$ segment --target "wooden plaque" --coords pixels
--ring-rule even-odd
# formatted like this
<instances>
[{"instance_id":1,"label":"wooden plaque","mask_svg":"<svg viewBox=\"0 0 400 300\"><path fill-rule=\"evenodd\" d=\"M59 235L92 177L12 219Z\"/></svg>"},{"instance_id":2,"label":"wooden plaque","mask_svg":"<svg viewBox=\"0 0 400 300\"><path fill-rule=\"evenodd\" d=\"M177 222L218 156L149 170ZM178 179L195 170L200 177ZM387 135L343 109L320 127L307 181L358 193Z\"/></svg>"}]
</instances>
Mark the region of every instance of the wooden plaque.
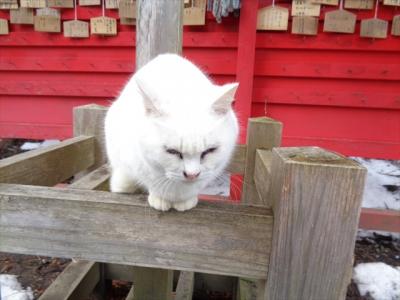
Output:
<instances>
[{"instance_id":1,"label":"wooden plaque","mask_svg":"<svg viewBox=\"0 0 400 300\"><path fill-rule=\"evenodd\" d=\"M293 17L292 20L292 34L311 35L317 35L318 31L318 18L314 17L306 16L302 16L298 17Z\"/></svg>"},{"instance_id":2,"label":"wooden plaque","mask_svg":"<svg viewBox=\"0 0 400 300\"><path fill-rule=\"evenodd\" d=\"M192 1L190 0L184 0L184 8L186 8L192 6Z\"/></svg>"},{"instance_id":3,"label":"wooden plaque","mask_svg":"<svg viewBox=\"0 0 400 300\"><path fill-rule=\"evenodd\" d=\"M74 8L74 1L72 0L47 0L47 5L48 7L63 8Z\"/></svg>"},{"instance_id":4,"label":"wooden plaque","mask_svg":"<svg viewBox=\"0 0 400 300\"><path fill-rule=\"evenodd\" d=\"M0 10L13 10L18 9L18 3L0 3Z\"/></svg>"},{"instance_id":5,"label":"wooden plaque","mask_svg":"<svg viewBox=\"0 0 400 300\"><path fill-rule=\"evenodd\" d=\"M183 17L183 25L203 25L205 24L206 4L206 0L191 0L191 6L184 8Z\"/></svg>"},{"instance_id":6,"label":"wooden plaque","mask_svg":"<svg viewBox=\"0 0 400 300\"><path fill-rule=\"evenodd\" d=\"M8 20L6 19L0 19L0 35L8 35L9 33Z\"/></svg>"},{"instance_id":7,"label":"wooden plaque","mask_svg":"<svg viewBox=\"0 0 400 300\"><path fill-rule=\"evenodd\" d=\"M361 37L378 38L382 39L387 37L388 23L387 21L380 19L374 18L370 18L372 19L366 19L361 21L361 28L360 35Z\"/></svg>"},{"instance_id":8,"label":"wooden plaque","mask_svg":"<svg viewBox=\"0 0 400 300\"><path fill-rule=\"evenodd\" d=\"M61 32L61 22L60 17L47 15L36 15L34 19L34 29L35 31L44 32Z\"/></svg>"},{"instance_id":9,"label":"wooden plaque","mask_svg":"<svg viewBox=\"0 0 400 300\"><path fill-rule=\"evenodd\" d=\"M52 16L61 18L60 17L60 11L57 9L46 7L47 8L37 9L36 11L36 15L39 16Z\"/></svg>"},{"instance_id":10,"label":"wooden plaque","mask_svg":"<svg viewBox=\"0 0 400 300\"><path fill-rule=\"evenodd\" d=\"M77 20L73 20L71 21L65 21L63 22L64 34L65 37L76 38L88 38L89 36L89 23L87 22Z\"/></svg>"},{"instance_id":11,"label":"wooden plaque","mask_svg":"<svg viewBox=\"0 0 400 300\"><path fill-rule=\"evenodd\" d=\"M120 24L123 25L135 26L136 24L136 19L128 18L120 18Z\"/></svg>"},{"instance_id":12,"label":"wooden plaque","mask_svg":"<svg viewBox=\"0 0 400 300\"><path fill-rule=\"evenodd\" d=\"M120 1L116 0L105 0L105 8L108 9L118 9L118 5L119 7L118 2Z\"/></svg>"},{"instance_id":13,"label":"wooden plaque","mask_svg":"<svg viewBox=\"0 0 400 300\"><path fill-rule=\"evenodd\" d=\"M335 10L326 13L325 16L323 31L325 32L348 33L355 33L356 15L348 11L344 10Z\"/></svg>"},{"instance_id":14,"label":"wooden plaque","mask_svg":"<svg viewBox=\"0 0 400 300\"><path fill-rule=\"evenodd\" d=\"M391 34L394 36L400 36L400 15L396 15L398 16L394 16L393 19L392 23Z\"/></svg>"},{"instance_id":15,"label":"wooden plaque","mask_svg":"<svg viewBox=\"0 0 400 300\"><path fill-rule=\"evenodd\" d=\"M21 7L34 8L45 8L46 6L46 0L20 0L20 3Z\"/></svg>"},{"instance_id":16,"label":"wooden plaque","mask_svg":"<svg viewBox=\"0 0 400 300\"><path fill-rule=\"evenodd\" d=\"M258 10L257 21L257 30L282 30L286 31L288 27L289 12L287 8L282 7L278 6L268 6Z\"/></svg>"},{"instance_id":17,"label":"wooden plaque","mask_svg":"<svg viewBox=\"0 0 400 300\"><path fill-rule=\"evenodd\" d=\"M294 16L314 16L316 17L320 15L320 4L316 4L312 3L308 0L293 0L292 3L292 10L291 15Z\"/></svg>"},{"instance_id":18,"label":"wooden plaque","mask_svg":"<svg viewBox=\"0 0 400 300\"><path fill-rule=\"evenodd\" d=\"M117 24L116 19L108 17L96 17L90 19L91 34L112 36L117 35Z\"/></svg>"},{"instance_id":19,"label":"wooden plaque","mask_svg":"<svg viewBox=\"0 0 400 300\"><path fill-rule=\"evenodd\" d=\"M315 4L331 5L336 6L339 4L339 0L312 0L311 2Z\"/></svg>"},{"instance_id":20,"label":"wooden plaque","mask_svg":"<svg viewBox=\"0 0 400 300\"><path fill-rule=\"evenodd\" d=\"M136 17L136 0L119 0L119 16L120 18L124 18L135 19Z\"/></svg>"},{"instance_id":21,"label":"wooden plaque","mask_svg":"<svg viewBox=\"0 0 400 300\"><path fill-rule=\"evenodd\" d=\"M350 9L373 9L374 5L374 0L345 0L344 5L345 8Z\"/></svg>"},{"instance_id":22,"label":"wooden plaque","mask_svg":"<svg viewBox=\"0 0 400 300\"><path fill-rule=\"evenodd\" d=\"M20 8L16 10L10 10L10 23L15 24L34 24L34 16L33 9L31 8Z\"/></svg>"},{"instance_id":23,"label":"wooden plaque","mask_svg":"<svg viewBox=\"0 0 400 300\"><path fill-rule=\"evenodd\" d=\"M384 0L383 3L385 5L396 6L400 6L400 0Z\"/></svg>"},{"instance_id":24,"label":"wooden plaque","mask_svg":"<svg viewBox=\"0 0 400 300\"><path fill-rule=\"evenodd\" d=\"M101 0L79 0L79 5L82 6L90 6L101 5Z\"/></svg>"}]
</instances>

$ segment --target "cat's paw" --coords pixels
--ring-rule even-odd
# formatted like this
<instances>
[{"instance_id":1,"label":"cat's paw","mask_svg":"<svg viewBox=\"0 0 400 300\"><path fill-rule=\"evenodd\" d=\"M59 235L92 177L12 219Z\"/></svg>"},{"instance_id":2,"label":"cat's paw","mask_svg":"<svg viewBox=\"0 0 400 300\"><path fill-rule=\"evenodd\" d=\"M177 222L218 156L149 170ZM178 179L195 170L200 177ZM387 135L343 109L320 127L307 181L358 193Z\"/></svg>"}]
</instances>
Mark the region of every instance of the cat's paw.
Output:
<instances>
[{"instance_id":1,"label":"cat's paw","mask_svg":"<svg viewBox=\"0 0 400 300\"><path fill-rule=\"evenodd\" d=\"M110 183L110 188L111 192L120 193L133 193L137 190L137 186L133 180L124 172L118 169L112 171L112 173Z\"/></svg>"},{"instance_id":2,"label":"cat's paw","mask_svg":"<svg viewBox=\"0 0 400 300\"><path fill-rule=\"evenodd\" d=\"M186 201L177 202L173 202L172 205L172 207L178 211L184 211L189 210L193 208L197 205L198 201L198 200L197 196Z\"/></svg>"},{"instance_id":3,"label":"cat's paw","mask_svg":"<svg viewBox=\"0 0 400 300\"><path fill-rule=\"evenodd\" d=\"M171 203L154 195L150 194L148 197L148 202L150 206L157 210L164 211L168 211L171 207Z\"/></svg>"}]
</instances>

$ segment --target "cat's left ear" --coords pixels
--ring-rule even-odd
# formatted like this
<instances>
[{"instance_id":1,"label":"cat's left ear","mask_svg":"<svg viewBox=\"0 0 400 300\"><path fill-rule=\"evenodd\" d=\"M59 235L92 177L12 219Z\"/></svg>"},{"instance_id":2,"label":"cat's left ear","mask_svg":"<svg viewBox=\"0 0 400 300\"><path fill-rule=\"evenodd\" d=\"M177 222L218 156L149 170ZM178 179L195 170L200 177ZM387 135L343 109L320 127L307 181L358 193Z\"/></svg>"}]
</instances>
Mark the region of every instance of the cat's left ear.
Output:
<instances>
[{"instance_id":1,"label":"cat's left ear","mask_svg":"<svg viewBox=\"0 0 400 300\"><path fill-rule=\"evenodd\" d=\"M217 100L213 103L212 108L215 113L219 115L223 115L227 113L232 107L232 105L236 91L239 85L239 83L229 83L219 87L219 93Z\"/></svg>"}]
</instances>

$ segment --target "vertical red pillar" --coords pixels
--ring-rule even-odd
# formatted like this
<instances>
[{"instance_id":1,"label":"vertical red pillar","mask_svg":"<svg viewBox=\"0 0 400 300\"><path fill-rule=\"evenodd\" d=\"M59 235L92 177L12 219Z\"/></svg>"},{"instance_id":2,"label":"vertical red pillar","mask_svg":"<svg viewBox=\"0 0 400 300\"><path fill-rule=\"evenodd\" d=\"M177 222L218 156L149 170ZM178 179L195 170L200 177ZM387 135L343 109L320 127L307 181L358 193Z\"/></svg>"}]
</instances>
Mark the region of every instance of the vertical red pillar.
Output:
<instances>
[{"instance_id":1,"label":"vertical red pillar","mask_svg":"<svg viewBox=\"0 0 400 300\"><path fill-rule=\"evenodd\" d=\"M239 117L241 128L239 142L242 144L246 142L247 122L251 115L252 98L253 88L254 68L256 37L257 14L259 2L258 0L242 0L240 12L240 17L238 43L237 63L236 72L236 81L239 82L239 87L236 95L235 110ZM230 198L234 200L240 199L241 187L243 180L242 176L232 176L231 181Z\"/></svg>"}]
</instances>

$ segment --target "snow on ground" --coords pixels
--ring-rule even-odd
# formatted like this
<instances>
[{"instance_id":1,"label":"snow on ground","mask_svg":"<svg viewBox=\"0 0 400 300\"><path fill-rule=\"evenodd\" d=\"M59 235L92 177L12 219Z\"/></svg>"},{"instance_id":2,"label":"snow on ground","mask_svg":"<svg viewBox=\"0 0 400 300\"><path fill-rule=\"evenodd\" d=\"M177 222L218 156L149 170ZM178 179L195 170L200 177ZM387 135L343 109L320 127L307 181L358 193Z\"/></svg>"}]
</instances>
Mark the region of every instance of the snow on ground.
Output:
<instances>
[{"instance_id":1,"label":"snow on ground","mask_svg":"<svg viewBox=\"0 0 400 300\"><path fill-rule=\"evenodd\" d=\"M354 268L353 277L354 282L356 283L361 296L366 296L367 294L375 300L400 300L400 267L395 268L382 262L364 263L359 264Z\"/></svg>"},{"instance_id":2,"label":"snow on ground","mask_svg":"<svg viewBox=\"0 0 400 300\"><path fill-rule=\"evenodd\" d=\"M13 275L10 275L0 274L0 300L32 300L34 299L32 291L29 286L26 290L23 289L17 279L17 276Z\"/></svg>"},{"instance_id":3,"label":"snow on ground","mask_svg":"<svg viewBox=\"0 0 400 300\"><path fill-rule=\"evenodd\" d=\"M21 146L21 150L27 151L49 146L54 145L60 143L60 141L58 140L46 140L42 142L26 142Z\"/></svg>"}]
</instances>

